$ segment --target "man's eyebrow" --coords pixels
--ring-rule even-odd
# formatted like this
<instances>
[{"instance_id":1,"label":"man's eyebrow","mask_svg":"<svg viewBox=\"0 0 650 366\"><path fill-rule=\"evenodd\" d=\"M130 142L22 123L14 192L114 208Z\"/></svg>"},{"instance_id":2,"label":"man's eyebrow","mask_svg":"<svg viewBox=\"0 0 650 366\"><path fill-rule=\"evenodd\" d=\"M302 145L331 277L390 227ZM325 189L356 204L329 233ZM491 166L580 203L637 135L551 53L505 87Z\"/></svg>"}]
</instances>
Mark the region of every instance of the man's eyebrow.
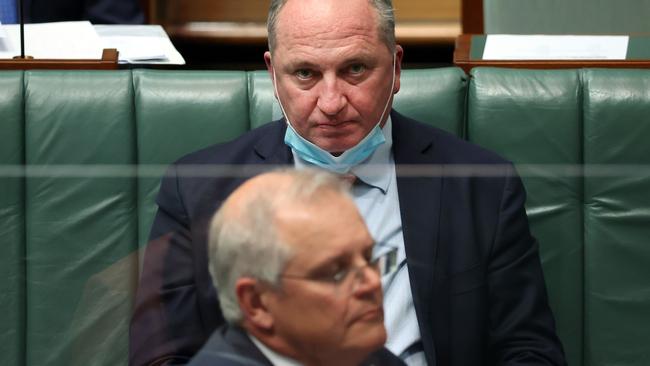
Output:
<instances>
[{"instance_id":1,"label":"man's eyebrow","mask_svg":"<svg viewBox=\"0 0 650 366\"><path fill-rule=\"evenodd\" d=\"M360 54L362 55L356 55L346 59L343 62L344 65L348 65L358 63L368 64L372 63L373 59L372 55Z\"/></svg>"},{"instance_id":2,"label":"man's eyebrow","mask_svg":"<svg viewBox=\"0 0 650 366\"><path fill-rule=\"evenodd\" d=\"M288 70L309 69L317 69L318 65L314 63L304 60L296 60L294 61L289 61L286 66Z\"/></svg>"},{"instance_id":3,"label":"man's eyebrow","mask_svg":"<svg viewBox=\"0 0 650 366\"><path fill-rule=\"evenodd\" d=\"M324 270L328 267L343 261L343 262L348 261L351 256L350 252L342 252L334 254L322 259L318 261L308 272L313 273Z\"/></svg>"}]
</instances>

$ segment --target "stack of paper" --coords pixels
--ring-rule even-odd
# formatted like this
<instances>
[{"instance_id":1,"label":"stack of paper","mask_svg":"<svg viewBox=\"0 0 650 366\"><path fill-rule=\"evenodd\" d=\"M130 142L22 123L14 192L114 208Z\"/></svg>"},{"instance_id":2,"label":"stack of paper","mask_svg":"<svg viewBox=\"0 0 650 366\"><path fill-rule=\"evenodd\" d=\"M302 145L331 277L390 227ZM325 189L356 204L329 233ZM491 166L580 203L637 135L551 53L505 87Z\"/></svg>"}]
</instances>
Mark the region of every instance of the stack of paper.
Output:
<instances>
[{"instance_id":1,"label":"stack of paper","mask_svg":"<svg viewBox=\"0 0 650 366\"><path fill-rule=\"evenodd\" d=\"M104 48L116 48L119 52L119 63L130 63L185 64L184 59L172 44L164 30L158 25L93 25L85 20L78 22L64 22L33 24L25 24L25 55L31 56L37 59L100 59ZM20 54L20 32L19 25L0 25L0 59L9 59Z\"/></svg>"},{"instance_id":2,"label":"stack of paper","mask_svg":"<svg viewBox=\"0 0 650 366\"><path fill-rule=\"evenodd\" d=\"M55 23L29 24L25 25L25 54L38 59L100 59L102 54L101 42L90 22L59 22ZM10 58L20 55L20 29L18 24L1 25L6 34L0 51L0 58Z\"/></svg>"},{"instance_id":3,"label":"stack of paper","mask_svg":"<svg viewBox=\"0 0 650 366\"><path fill-rule=\"evenodd\" d=\"M180 53L174 47L166 33L160 25L94 25L95 28L102 42L103 48L114 48L118 49L120 62L137 63L172 64L181 65L186 63Z\"/></svg>"},{"instance_id":4,"label":"stack of paper","mask_svg":"<svg viewBox=\"0 0 650 366\"><path fill-rule=\"evenodd\" d=\"M483 56L483 60L625 60L629 40L629 36L596 36L574 35L487 35Z\"/></svg>"}]
</instances>

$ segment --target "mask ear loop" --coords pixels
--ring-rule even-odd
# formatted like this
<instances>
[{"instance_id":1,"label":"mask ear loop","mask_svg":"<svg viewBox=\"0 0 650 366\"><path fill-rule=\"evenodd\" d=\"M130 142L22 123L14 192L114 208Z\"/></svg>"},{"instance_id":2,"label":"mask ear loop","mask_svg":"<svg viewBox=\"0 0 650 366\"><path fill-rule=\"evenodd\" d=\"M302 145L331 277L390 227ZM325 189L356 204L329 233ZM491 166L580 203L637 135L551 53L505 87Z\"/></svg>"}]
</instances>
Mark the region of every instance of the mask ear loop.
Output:
<instances>
[{"instance_id":1,"label":"mask ear loop","mask_svg":"<svg viewBox=\"0 0 650 366\"><path fill-rule=\"evenodd\" d=\"M279 95L277 87L277 82L275 69L272 63L273 77L273 84L276 98L278 102L283 115L289 127L297 133L293 127L284 108Z\"/></svg>"},{"instance_id":2,"label":"mask ear loop","mask_svg":"<svg viewBox=\"0 0 650 366\"><path fill-rule=\"evenodd\" d=\"M393 93L395 83L396 73L395 69L396 63L396 54L394 51L393 56L392 74L392 78L391 89L389 95L383 110L380 118L377 124L378 126L382 121L383 119L394 92Z\"/></svg>"}]
</instances>

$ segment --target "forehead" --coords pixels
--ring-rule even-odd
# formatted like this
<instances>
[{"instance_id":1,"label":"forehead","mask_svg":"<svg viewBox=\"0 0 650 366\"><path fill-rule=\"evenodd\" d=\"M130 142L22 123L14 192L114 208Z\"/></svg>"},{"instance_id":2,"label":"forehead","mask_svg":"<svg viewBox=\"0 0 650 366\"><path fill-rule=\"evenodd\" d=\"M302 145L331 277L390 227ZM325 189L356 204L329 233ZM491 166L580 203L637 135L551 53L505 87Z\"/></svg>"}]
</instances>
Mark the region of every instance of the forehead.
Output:
<instances>
[{"instance_id":1,"label":"forehead","mask_svg":"<svg viewBox=\"0 0 650 366\"><path fill-rule=\"evenodd\" d=\"M284 206L276 215L275 222L278 226L278 234L283 242L290 246L294 254L295 261L300 263L300 267L308 268L320 263L324 260L348 253L362 252L372 245L372 239L361 217L352 201L339 195L329 195L315 204L305 205L301 204Z\"/></svg>"},{"instance_id":2,"label":"forehead","mask_svg":"<svg viewBox=\"0 0 650 366\"><path fill-rule=\"evenodd\" d=\"M276 25L276 49L293 52L308 49L344 49L348 47L356 49L360 47L372 49L372 51L381 44L379 33L378 18L375 10L370 4L368 0L290 0L281 8Z\"/></svg>"}]
</instances>

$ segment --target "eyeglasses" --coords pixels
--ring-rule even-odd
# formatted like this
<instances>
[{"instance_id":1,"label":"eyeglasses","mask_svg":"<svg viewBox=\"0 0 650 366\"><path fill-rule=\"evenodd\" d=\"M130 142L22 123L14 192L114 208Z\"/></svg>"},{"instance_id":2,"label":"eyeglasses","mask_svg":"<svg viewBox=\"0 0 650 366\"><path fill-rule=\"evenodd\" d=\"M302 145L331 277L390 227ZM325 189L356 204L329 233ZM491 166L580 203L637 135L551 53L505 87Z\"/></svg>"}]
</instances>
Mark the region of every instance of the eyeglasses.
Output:
<instances>
[{"instance_id":1,"label":"eyeglasses","mask_svg":"<svg viewBox=\"0 0 650 366\"><path fill-rule=\"evenodd\" d=\"M397 266L397 249L392 249L383 254L368 261L364 265L360 266L343 268L332 274L325 275L307 276L288 274L281 275L280 277L298 280L322 282L332 284L338 287L345 283L354 282L354 289L362 281L366 267L380 276L393 272Z\"/></svg>"},{"instance_id":2,"label":"eyeglasses","mask_svg":"<svg viewBox=\"0 0 650 366\"><path fill-rule=\"evenodd\" d=\"M332 274L317 276L307 276L288 274L281 275L282 278L286 278L300 280L312 281L328 283L339 286L345 283L354 282L350 280L353 279L356 286L364 277L364 271L366 268L370 269L373 273L378 274L380 273L380 258L375 258L361 266L343 268Z\"/></svg>"}]
</instances>

